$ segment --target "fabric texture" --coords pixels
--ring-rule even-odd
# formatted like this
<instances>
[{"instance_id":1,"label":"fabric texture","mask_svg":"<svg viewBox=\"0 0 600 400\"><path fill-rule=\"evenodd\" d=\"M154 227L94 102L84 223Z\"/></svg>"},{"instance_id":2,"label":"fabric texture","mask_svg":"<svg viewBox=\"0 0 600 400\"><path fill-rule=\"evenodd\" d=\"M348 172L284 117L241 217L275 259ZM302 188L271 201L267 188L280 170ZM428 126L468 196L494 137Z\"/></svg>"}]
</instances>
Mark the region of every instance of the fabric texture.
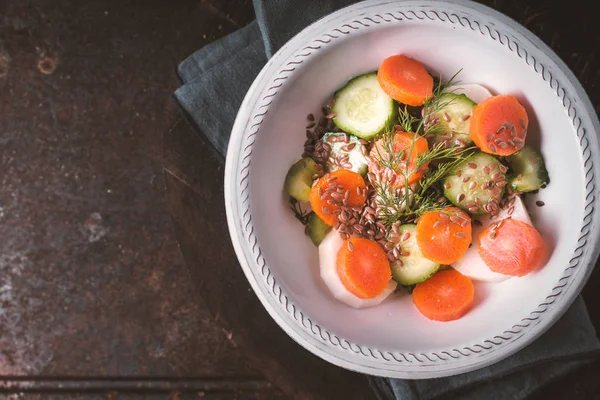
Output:
<instances>
[{"instance_id":1,"label":"fabric texture","mask_svg":"<svg viewBox=\"0 0 600 400\"><path fill-rule=\"evenodd\" d=\"M237 112L247 91L265 63L277 50L302 29L322 17L340 8L356 2L351 0L306 0L302 1L286 0L255 0L254 5L257 19L245 27L198 50L179 65L178 71L183 83L174 96L190 120L210 142L221 156L225 157L229 137ZM451 377L423 380L405 380L370 377L370 382L378 399L426 400L448 398L470 400L481 399L492 400L525 399L545 384L583 366L599 354L600 344L582 299L579 297L561 319L543 335L525 349L498 363L476 371Z\"/></svg>"}]
</instances>

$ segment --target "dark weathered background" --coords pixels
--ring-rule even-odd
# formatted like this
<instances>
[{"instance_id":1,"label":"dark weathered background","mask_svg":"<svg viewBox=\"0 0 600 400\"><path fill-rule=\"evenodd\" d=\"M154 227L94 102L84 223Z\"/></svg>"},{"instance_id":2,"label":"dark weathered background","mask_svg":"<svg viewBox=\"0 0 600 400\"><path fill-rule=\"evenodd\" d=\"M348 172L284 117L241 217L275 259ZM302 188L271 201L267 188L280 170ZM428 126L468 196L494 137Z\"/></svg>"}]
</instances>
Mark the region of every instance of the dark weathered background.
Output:
<instances>
[{"instance_id":1,"label":"dark weathered background","mask_svg":"<svg viewBox=\"0 0 600 400\"><path fill-rule=\"evenodd\" d=\"M0 0L0 376L0 391L22 393L15 398L117 398L172 399L369 398L365 378L328 365L299 348L268 318L244 280L230 245L222 200L223 166L208 145L181 118L171 96L179 83L175 73L176 64L196 49L246 24L254 16L250 0L118 0ZM584 1L551 4L507 0L484 2L525 24L556 50L578 76L599 111L600 44L597 17L583 9ZM600 361L542 390L535 399L600 399ZM593 322L600 327L600 274L597 270L584 292Z\"/></svg>"}]
</instances>

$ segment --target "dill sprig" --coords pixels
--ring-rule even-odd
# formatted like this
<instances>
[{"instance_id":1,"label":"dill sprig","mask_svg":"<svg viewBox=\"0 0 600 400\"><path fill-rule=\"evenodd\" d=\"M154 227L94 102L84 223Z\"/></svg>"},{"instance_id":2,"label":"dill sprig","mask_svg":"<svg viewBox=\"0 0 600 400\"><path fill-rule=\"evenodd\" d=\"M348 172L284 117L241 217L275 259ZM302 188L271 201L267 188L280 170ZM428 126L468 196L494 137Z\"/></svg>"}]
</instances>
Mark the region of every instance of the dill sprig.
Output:
<instances>
[{"instance_id":1,"label":"dill sprig","mask_svg":"<svg viewBox=\"0 0 600 400\"><path fill-rule=\"evenodd\" d=\"M402 129L412 135L412 141L408 149L396 153L394 147L394 138L395 132L386 131L382 137L381 155L377 150L371 155L382 167L390 169L399 175L397 179L404 179L403 190L391 185L383 179L372 183L377 197L378 209L378 217L385 225L390 226L400 220L406 220L417 217L428 211L439 210L448 204L444 198L437 184L459 163L471 152L473 148L447 148L441 143L414 158L412 156L416 142L422 137L437 132L441 127L437 124L424 124L429 118L450 105L453 99L443 100L444 94L451 92L450 87L457 83L455 79L461 71L461 69L445 83L441 81L434 89L432 95L423 106L422 119L417 118L410 113L407 107L399 110L399 124ZM413 174L427 169L427 165L434 161L441 161L435 169L427 170L417 186L411 187L408 182Z\"/></svg>"},{"instance_id":2,"label":"dill sprig","mask_svg":"<svg viewBox=\"0 0 600 400\"><path fill-rule=\"evenodd\" d=\"M290 207L294 213L295 218L299 220L303 225L307 225L308 223L308 219L311 213L311 211L307 211L303 210L302 209L299 202L295 199L294 198L290 198Z\"/></svg>"},{"instance_id":3,"label":"dill sprig","mask_svg":"<svg viewBox=\"0 0 600 400\"><path fill-rule=\"evenodd\" d=\"M405 132L413 132L415 126L420 120L411 114L408 110L407 106L405 106L403 111L400 107L398 110L399 112L398 116L399 124Z\"/></svg>"},{"instance_id":4,"label":"dill sprig","mask_svg":"<svg viewBox=\"0 0 600 400\"><path fill-rule=\"evenodd\" d=\"M442 149L438 152L439 156L435 157L431 157L431 160L438 160L443 159L444 161L439 163L436 168L426 172L420 181L421 190L420 191L421 194L425 192L434 185L440 181L452 170L465 159L473 153L473 147L463 148L454 147L447 149ZM442 143L441 143L435 147L434 150L440 147L444 147ZM429 157L422 157L425 160Z\"/></svg>"},{"instance_id":5,"label":"dill sprig","mask_svg":"<svg viewBox=\"0 0 600 400\"><path fill-rule=\"evenodd\" d=\"M378 207L378 217L385 225L390 226L401 218L411 215L407 211L407 198L403 194L407 189L398 189L391 186L388 181L374 183L376 200ZM412 198L409 196L408 201Z\"/></svg>"},{"instance_id":6,"label":"dill sprig","mask_svg":"<svg viewBox=\"0 0 600 400\"><path fill-rule=\"evenodd\" d=\"M383 167L388 168L396 172L401 172L402 164L406 155L406 151L404 150L398 153L395 152L395 143L394 139L395 131L387 130L382 133L381 140L381 149L375 148L371 155L376 162Z\"/></svg>"}]
</instances>

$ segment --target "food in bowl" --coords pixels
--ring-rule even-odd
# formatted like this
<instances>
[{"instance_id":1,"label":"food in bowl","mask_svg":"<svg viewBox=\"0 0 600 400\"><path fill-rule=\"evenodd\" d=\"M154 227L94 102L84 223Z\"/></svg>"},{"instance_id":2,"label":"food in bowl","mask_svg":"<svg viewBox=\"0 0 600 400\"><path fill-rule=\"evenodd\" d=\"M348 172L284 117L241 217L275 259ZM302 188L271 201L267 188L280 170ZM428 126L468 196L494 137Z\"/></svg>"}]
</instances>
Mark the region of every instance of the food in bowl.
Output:
<instances>
[{"instance_id":1,"label":"food in bowl","mask_svg":"<svg viewBox=\"0 0 600 400\"><path fill-rule=\"evenodd\" d=\"M320 276L333 297L353 308L374 308L392 295L411 295L415 307L426 318L438 321L456 320L467 314L474 304L474 280L497 282L526 275L543 267L549 255L548 246L532 222L523 199L526 194L543 188L550 182L542 155L526 143L529 120L527 112L514 95L494 94L480 84L459 84L454 76L446 81L434 78L419 61L403 55L393 55L382 62L378 71L357 76L337 91L325 106L321 117L308 116L307 137L302 158L290 167L283 186L297 218L306 226L305 232L318 248Z\"/></svg>"}]
</instances>

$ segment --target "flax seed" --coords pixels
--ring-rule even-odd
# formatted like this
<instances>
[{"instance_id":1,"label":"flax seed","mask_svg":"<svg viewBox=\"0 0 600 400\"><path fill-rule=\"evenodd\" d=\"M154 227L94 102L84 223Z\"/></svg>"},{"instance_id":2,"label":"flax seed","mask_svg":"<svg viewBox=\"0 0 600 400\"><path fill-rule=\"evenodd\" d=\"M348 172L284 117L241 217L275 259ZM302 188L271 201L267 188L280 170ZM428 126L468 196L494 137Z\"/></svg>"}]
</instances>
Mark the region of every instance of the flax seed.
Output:
<instances>
[{"instance_id":1,"label":"flax seed","mask_svg":"<svg viewBox=\"0 0 600 400\"><path fill-rule=\"evenodd\" d=\"M466 238L466 234L463 232L458 232L454 234L455 237L460 238Z\"/></svg>"},{"instance_id":2,"label":"flax seed","mask_svg":"<svg viewBox=\"0 0 600 400\"><path fill-rule=\"evenodd\" d=\"M465 176L462 180L463 184L464 183L468 182L471 178L470 176Z\"/></svg>"},{"instance_id":3,"label":"flax seed","mask_svg":"<svg viewBox=\"0 0 600 400\"><path fill-rule=\"evenodd\" d=\"M477 164L472 162L468 162L470 163L466 164L470 167L468 168L475 169L477 168Z\"/></svg>"},{"instance_id":4,"label":"flax seed","mask_svg":"<svg viewBox=\"0 0 600 400\"><path fill-rule=\"evenodd\" d=\"M407 232L403 235L402 240L402 241L406 241L410 238L411 234L408 232Z\"/></svg>"},{"instance_id":5,"label":"flax seed","mask_svg":"<svg viewBox=\"0 0 600 400\"><path fill-rule=\"evenodd\" d=\"M465 116L464 114L461 118L462 121L466 121L472 116L467 114Z\"/></svg>"},{"instance_id":6,"label":"flax seed","mask_svg":"<svg viewBox=\"0 0 600 400\"><path fill-rule=\"evenodd\" d=\"M520 143L515 143L515 149L519 150L523 148L524 147L524 143L522 142Z\"/></svg>"},{"instance_id":7,"label":"flax seed","mask_svg":"<svg viewBox=\"0 0 600 400\"><path fill-rule=\"evenodd\" d=\"M506 127L504 124L500 126L496 132L496 134L501 134L506 128Z\"/></svg>"},{"instance_id":8,"label":"flax seed","mask_svg":"<svg viewBox=\"0 0 600 400\"><path fill-rule=\"evenodd\" d=\"M536 205L540 207L544 206L546 204L542 201L538 200L537 202L536 200Z\"/></svg>"},{"instance_id":9,"label":"flax seed","mask_svg":"<svg viewBox=\"0 0 600 400\"><path fill-rule=\"evenodd\" d=\"M440 225L441 227L442 222L443 221L440 220L436 221L433 225L433 229L437 229Z\"/></svg>"},{"instance_id":10,"label":"flax seed","mask_svg":"<svg viewBox=\"0 0 600 400\"><path fill-rule=\"evenodd\" d=\"M497 150L496 146L492 143L490 143L489 146L490 150L495 153Z\"/></svg>"},{"instance_id":11,"label":"flax seed","mask_svg":"<svg viewBox=\"0 0 600 400\"><path fill-rule=\"evenodd\" d=\"M466 197L464 193L461 193L457 198L457 202L459 203L463 201L465 198Z\"/></svg>"}]
</instances>

